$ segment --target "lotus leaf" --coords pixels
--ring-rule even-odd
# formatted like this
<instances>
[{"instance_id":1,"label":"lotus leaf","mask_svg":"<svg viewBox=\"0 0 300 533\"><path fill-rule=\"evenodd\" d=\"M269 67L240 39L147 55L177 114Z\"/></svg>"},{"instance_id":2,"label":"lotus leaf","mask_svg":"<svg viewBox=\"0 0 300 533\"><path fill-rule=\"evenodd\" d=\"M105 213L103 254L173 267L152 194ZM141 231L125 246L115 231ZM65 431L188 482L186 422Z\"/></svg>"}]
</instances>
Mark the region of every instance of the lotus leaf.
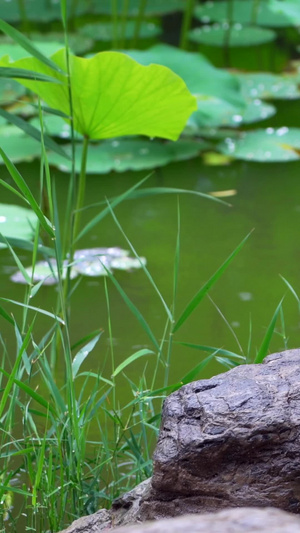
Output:
<instances>
[{"instance_id":1,"label":"lotus leaf","mask_svg":"<svg viewBox=\"0 0 300 533\"><path fill-rule=\"evenodd\" d=\"M96 40L103 41L112 41L116 35L114 35L115 29L114 24L109 22L102 23L88 24L84 26L79 29L80 34L87 37L91 37ZM160 27L153 23L147 22L141 23L139 34L139 38L153 38L160 35L161 31ZM127 20L124 30L124 35L122 35L123 29L121 22L116 29L116 34L118 39L124 38L125 39L130 39L134 37L136 24L134 20Z\"/></svg>"},{"instance_id":2,"label":"lotus leaf","mask_svg":"<svg viewBox=\"0 0 300 533\"><path fill-rule=\"evenodd\" d=\"M80 274L90 277L95 277L107 275L107 270L115 269L129 271L136 269L141 268L141 263L146 264L145 258L141 257L140 260L128 256L129 252L118 247L110 248L96 248L77 250L74 255L74 260L71 266L71 279L75 278ZM58 281L57 265L56 260L52 259L48 261L43 261L37 262L33 271L32 266L25 269L30 278L33 277L33 282L38 282L44 280L44 285L55 285ZM22 273L19 271L12 275L10 279L14 282L19 283L27 283ZM62 279L65 279L67 273L68 261L66 260L63 265L62 275Z\"/></svg>"},{"instance_id":3,"label":"lotus leaf","mask_svg":"<svg viewBox=\"0 0 300 533\"><path fill-rule=\"evenodd\" d=\"M129 170L140 170L163 166L173 161L189 159L198 155L204 149L209 145L203 141L198 142L194 141L182 141L175 143L163 143L158 141L154 141L139 139L115 139L111 141L106 141L98 145L91 145L89 148L86 172L94 174L105 174L112 171L122 172ZM50 153L48 159L50 164L57 166L64 172L69 172L72 164L55 153ZM79 172L81 161L82 147L80 144L76 149L75 167ZM64 147L67 154L71 154L71 146L68 145Z\"/></svg>"},{"instance_id":4,"label":"lotus leaf","mask_svg":"<svg viewBox=\"0 0 300 533\"><path fill-rule=\"evenodd\" d=\"M204 26L200 28L195 28L189 32L189 37L191 41L211 46L223 47L228 41L228 46L233 47L239 47L256 45L260 45L271 41L275 39L276 35L273 30L256 27L244 27L237 23L230 30L225 26Z\"/></svg>"},{"instance_id":5,"label":"lotus leaf","mask_svg":"<svg viewBox=\"0 0 300 533\"><path fill-rule=\"evenodd\" d=\"M239 107L243 107L245 103L240 91L240 85L237 79L229 73L213 66L202 54L187 52L168 45L160 44L152 47L146 51L140 51L132 50L125 52L133 58L144 65L148 65L152 63L158 63L166 66L170 68L184 80L189 90L195 95L214 96Z\"/></svg>"},{"instance_id":6,"label":"lotus leaf","mask_svg":"<svg viewBox=\"0 0 300 533\"><path fill-rule=\"evenodd\" d=\"M22 131L18 127L14 126L2 126L0 129L0 145L3 150L12 162L28 161L32 161L36 157L40 156L41 152L41 146L39 142L31 137L24 135ZM0 155L0 165L4 163Z\"/></svg>"},{"instance_id":7,"label":"lotus leaf","mask_svg":"<svg viewBox=\"0 0 300 533\"><path fill-rule=\"evenodd\" d=\"M245 97L269 99L295 99L300 97L300 92L298 86L298 81L295 76L279 75L268 73L243 73L237 76L241 84L242 91Z\"/></svg>"},{"instance_id":8,"label":"lotus leaf","mask_svg":"<svg viewBox=\"0 0 300 533\"><path fill-rule=\"evenodd\" d=\"M270 128L242 133L239 139L232 139L229 137L219 144L218 149L223 153L238 159L263 162L284 162L298 160L300 157L300 128L292 128L282 127L278 129Z\"/></svg>"},{"instance_id":9,"label":"lotus leaf","mask_svg":"<svg viewBox=\"0 0 300 533\"><path fill-rule=\"evenodd\" d=\"M18 98L25 94L26 90L26 89L13 80L7 80L2 78L1 80L0 78L0 105L6 105L11 102L15 101Z\"/></svg>"},{"instance_id":10,"label":"lotus leaf","mask_svg":"<svg viewBox=\"0 0 300 533\"><path fill-rule=\"evenodd\" d=\"M35 48L48 58L63 47L65 42L64 34L56 32L46 33L48 34L31 33L31 41ZM31 57L31 55L28 51L5 36L0 39L0 57L7 55L9 55L11 59L15 61L25 57ZM93 45L93 39L80 35L68 34L68 41L70 49L76 54L86 53Z\"/></svg>"},{"instance_id":11,"label":"lotus leaf","mask_svg":"<svg viewBox=\"0 0 300 533\"><path fill-rule=\"evenodd\" d=\"M147 16L160 15L182 10L185 8L186 0L169 0L165 1L159 0L149 0L146 4L145 13ZM94 0L92 6L92 11L96 13L101 14L111 15L112 11L112 4L111 0L101 0L101 2ZM128 15L132 16L136 16L139 12L140 6L140 0L128 0ZM124 0L116 0L116 7L118 15L122 15L124 11Z\"/></svg>"},{"instance_id":12,"label":"lotus leaf","mask_svg":"<svg viewBox=\"0 0 300 533\"><path fill-rule=\"evenodd\" d=\"M15 238L25 240L30 240L32 239L37 222L37 217L33 211L16 205L4 204L0 204L0 233L6 237ZM0 248L5 248L6 244L0 243Z\"/></svg>"},{"instance_id":13,"label":"lotus leaf","mask_svg":"<svg viewBox=\"0 0 300 533\"><path fill-rule=\"evenodd\" d=\"M70 66L75 130L89 138L100 139L118 136L142 134L152 137L156 136L176 140L184 127L189 116L196 108L196 100L189 92L184 82L168 68L158 65L142 66L126 55L118 52L100 52L90 59L82 58L70 55ZM63 76L35 58L26 58L10 63L7 56L0 61L0 66L21 68L50 75L62 82L61 84L20 79L22 84L38 94L49 106L70 115L69 94L68 87ZM67 71L65 50L61 49L50 58L63 70Z\"/></svg>"},{"instance_id":14,"label":"lotus leaf","mask_svg":"<svg viewBox=\"0 0 300 533\"><path fill-rule=\"evenodd\" d=\"M210 98L203 99L198 102L198 111L196 112L189 118L187 126L192 126L202 128L205 126L227 126L236 127L244 123L246 124L266 119L275 114L276 110L274 106L264 103L258 99L248 101L245 108L237 113L236 108L228 103L216 98Z\"/></svg>"},{"instance_id":15,"label":"lotus leaf","mask_svg":"<svg viewBox=\"0 0 300 533\"><path fill-rule=\"evenodd\" d=\"M295 26L300 24L300 11L299 0L287 0L283 1L273 0L269 0L269 7L272 12L276 15L283 18L288 20L291 25Z\"/></svg>"},{"instance_id":16,"label":"lotus leaf","mask_svg":"<svg viewBox=\"0 0 300 533\"><path fill-rule=\"evenodd\" d=\"M266 1L257 2L257 0L235 0L232 3L232 21L242 24L249 25L254 23L262 26L271 27L283 27L300 24L300 16L299 11L297 18L292 21L290 19L285 13L276 12L271 6L270 2ZM196 7L195 10L195 16L203 22L207 23L211 21L219 22L223 23L228 21L228 4L227 0L221 0L219 1L210 1ZM286 0L284 2L280 2L281 5L286 3ZM298 0L294 1L298 3Z\"/></svg>"},{"instance_id":17,"label":"lotus leaf","mask_svg":"<svg viewBox=\"0 0 300 533\"><path fill-rule=\"evenodd\" d=\"M61 10L60 3L55 0L27 0L24 2L25 12L28 20L47 23L53 20L61 20ZM19 7L20 3L15 0L2 0L0 3L0 18L8 22L20 22L23 18L22 13ZM78 0L76 8L76 16L85 13L89 8L90 2L87 0ZM72 4L72 0L68 0L69 8L67 13L71 13L70 8Z\"/></svg>"}]
</instances>

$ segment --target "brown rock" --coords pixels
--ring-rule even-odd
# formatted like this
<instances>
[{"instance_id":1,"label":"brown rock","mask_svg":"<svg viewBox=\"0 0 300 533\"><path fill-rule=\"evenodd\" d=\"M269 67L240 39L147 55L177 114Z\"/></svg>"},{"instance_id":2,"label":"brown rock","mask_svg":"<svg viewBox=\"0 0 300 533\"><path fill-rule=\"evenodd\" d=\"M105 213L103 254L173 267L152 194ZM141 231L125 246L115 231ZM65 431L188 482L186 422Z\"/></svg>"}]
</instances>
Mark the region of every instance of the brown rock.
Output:
<instances>
[{"instance_id":1,"label":"brown rock","mask_svg":"<svg viewBox=\"0 0 300 533\"><path fill-rule=\"evenodd\" d=\"M223 508L252 506L263 507L271 506L296 513L300 511L300 350L291 350L269 356L262 365L243 365L215 377L186 385L168 397L164 404L160 436L154 456L154 473L152 481L153 489L150 496L142 503L141 520L154 519L188 513L216 511Z\"/></svg>"}]
</instances>

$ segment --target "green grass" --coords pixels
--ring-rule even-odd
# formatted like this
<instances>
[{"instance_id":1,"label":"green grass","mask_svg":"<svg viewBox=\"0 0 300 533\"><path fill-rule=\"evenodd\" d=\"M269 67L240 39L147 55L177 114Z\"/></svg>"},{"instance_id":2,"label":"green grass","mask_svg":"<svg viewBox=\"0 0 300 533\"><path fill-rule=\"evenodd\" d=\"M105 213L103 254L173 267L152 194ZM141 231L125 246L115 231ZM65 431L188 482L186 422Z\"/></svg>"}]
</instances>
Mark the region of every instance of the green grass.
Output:
<instances>
[{"instance_id":1,"label":"green grass","mask_svg":"<svg viewBox=\"0 0 300 533\"><path fill-rule=\"evenodd\" d=\"M15 186L9 188L36 213L39 222L32 244L5 240L18 267L24 274L27 283L22 303L1 297L0 314L15 338L16 354L8 353L1 337L2 357L0 369L0 450L0 530L4 531L8 520L11 531L60 531L77 517L94 512L101 506L109 507L113 499L151 475L151 455L157 438L162 401L168 394L201 375L202 370L214 359L226 368L249 361L250 340L246 357L239 346L238 354L222 348L183 343L187 347L205 352L202 360L176 383L169 382L173 348L180 328L187 321L244 246L248 236L232 251L228 250L228 257L179 314L177 310L178 276L180 261L180 211L178 202L177 236L174 254L174 272L169 281L173 289L172 303L168 304L146 266L141 262L146 282L156 294L164 316L161 334L156 336L151 325L126 293L117 277L109 271L104 279L107 328L110 341L106 358L94 371L82 371L81 366L101 341L102 330L87 332L82 340L74 339L70 326L73 293L77 286L70 281L70 267L64 280L62 275L63 261L68 253L71 264L76 243L106 216L110 216L135 256L139 255L121 227L114 210L116 206L130 199L136 202L143 196L173 193L180 195L191 191L161 188L142 188L148 176L121 195L110 200L91 221L82 228L81 221L86 183L85 171L88 140L85 140L80 178L74 172L74 155L64 222L59 220L59 200L47 161L46 147L54 145L43 132L43 111L39 102L41 157L40 187L38 195L33 193L18 170L0 148L0 152ZM113 334L114 326L110 310L110 288L114 286L148 338L152 349L141 349L129 355L116 367L114 355ZM17 245L31 250L33 268L41 255L45 258L55 257L58 265L58 289L55 309L41 309L31 304L31 300L41 288L42 282L36 284L26 273L19 257ZM280 302L268 328L254 361L261 362L267 353L279 315L284 332L284 319ZM35 56L45 61L24 36L2 23L0 27ZM125 372L137 361L145 363L137 383L132 381ZM36 337L35 321L41 313L48 321L48 328L41 339ZM182 36L182 46L185 46L193 2L188 2ZM6 309L6 304L21 307L22 315L18 322ZM19 122L11 115L11 121L31 135L38 136L24 121ZM126 383L131 392L130 400L124 400L119 392L121 382ZM146 5L146 0L141 5L136 27L136 41ZM64 28L67 36L66 2L61 1ZM58 362L64 369L63 381L57 374ZM195 196L203 196L213 201L217 199L195 192ZM118 23L115 3L114 22ZM126 3L121 25L126 18Z\"/></svg>"}]
</instances>

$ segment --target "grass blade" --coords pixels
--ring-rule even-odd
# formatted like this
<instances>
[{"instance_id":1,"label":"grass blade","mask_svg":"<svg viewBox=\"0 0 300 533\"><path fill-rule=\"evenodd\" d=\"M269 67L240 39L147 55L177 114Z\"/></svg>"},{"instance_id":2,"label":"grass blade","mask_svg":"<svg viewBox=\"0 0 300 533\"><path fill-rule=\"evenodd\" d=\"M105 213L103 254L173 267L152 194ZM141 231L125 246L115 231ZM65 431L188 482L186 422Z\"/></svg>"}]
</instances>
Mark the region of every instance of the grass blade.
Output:
<instances>
[{"instance_id":1,"label":"grass blade","mask_svg":"<svg viewBox=\"0 0 300 533\"><path fill-rule=\"evenodd\" d=\"M234 258L239 252L242 248L252 232L252 230L243 240L226 260L221 266L196 294L192 299L185 309L176 323L173 329L173 334L177 331L196 308L210 289L222 275L230 264Z\"/></svg>"},{"instance_id":2,"label":"grass blade","mask_svg":"<svg viewBox=\"0 0 300 533\"><path fill-rule=\"evenodd\" d=\"M283 299L282 299L278 305L275 311L271 321L268 327L260 348L258 352L254 361L255 364L262 363L263 360L267 354L268 350L274 331L277 319L282 305Z\"/></svg>"},{"instance_id":3,"label":"grass blade","mask_svg":"<svg viewBox=\"0 0 300 533\"><path fill-rule=\"evenodd\" d=\"M65 325L64 321L59 317L50 312L46 311L47 310L42 309L32 306L16 301L6 298L0 297L0 300L3 301L10 303L26 308L33 310L41 314L43 314L54 319L64 325Z\"/></svg>"},{"instance_id":4,"label":"grass blade","mask_svg":"<svg viewBox=\"0 0 300 533\"><path fill-rule=\"evenodd\" d=\"M30 40L17 30L13 27L3 20L0 20L0 30L7 35L17 43L31 55L54 70L62 74L67 74L63 70L59 68L57 64L43 54L34 46Z\"/></svg>"},{"instance_id":5,"label":"grass blade","mask_svg":"<svg viewBox=\"0 0 300 533\"><path fill-rule=\"evenodd\" d=\"M81 365L88 355L93 349L99 340L102 333L102 332L95 337L85 345L81 348L75 356L72 362L72 371L73 379L75 378L79 370Z\"/></svg>"},{"instance_id":6,"label":"grass blade","mask_svg":"<svg viewBox=\"0 0 300 533\"><path fill-rule=\"evenodd\" d=\"M107 215L110 213L111 209L119 204L130 196L132 192L143 184L152 174L152 172L143 179L128 190L116 198L111 202L110 207L107 207L92 219L81 231L76 237L75 242L77 242L81 238L89 231L99 222Z\"/></svg>"},{"instance_id":7,"label":"grass blade","mask_svg":"<svg viewBox=\"0 0 300 533\"><path fill-rule=\"evenodd\" d=\"M102 264L106 271L109 277L115 286L128 307L137 319L148 336L158 351L161 352L160 347L156 339L149 326L140 312L137 308L132 302L122 288L111 272L106 268L104 264Z\"/></svg>"},{"instance_id":8,"label":"grass blade","mask_svg":"<svg viewBox=\"0 0 300 533\"><path fill-rule=\"evenodd\" d=\"M218 355L222 355L226 357L232 358L234 359L245 360L245 357L224 349L210 346L200 345L190 343L182 342L176 342L176 344L178 344L194 349L211 353L218 353Z\"/></svg>"},{"instance_id":9,"label":"grass blade","mask_svg":"<svg viewBox=\"0 0 300 533\"><path fill-rule=\"evenodd\" d=\"M147 349L143 349L136 352L127 358L119 365L117 367L113 373L111 377L115 377L125 368L133 362L142 357L154 353L153 351Z\"/></svg>"},{"instance_id":10,"label":"grass blade","mask_svg":"<svg viewBox=\"0 0 300 533\"><path fill-rule=\"evenodd\" d=\"M11 67L0 67L0 78L26 79L44 82L48 82L62 84L60 80L50 76L25 69L15 68Z\"/></svg>"},{"instance_id":11,"label":"grass blade","mask_svg":"<svg viewBox=\"0 0 300 533\"><path fill-rule=\"evenodd\" d=\"M25 181L15 166L10 160L0 146L0 153L11 176L21 191L40 221L41 225L49 235L53 238L55 237L54 229L48 219L44 215L27 185Z\"/></svg>"},{"instance_id":12,"label":"grass blade","mask_svg":"<svg viewBox=\"0 0 300 533\"><path fill-rule=\"evenodd\" d=\"M41 132L36 128L26 121L16 115L9 113L3 109L0 108L0 115L4 117L8 122L12 123L20 129L22 130L30 136L40 142L41 142ZM67 159L71 159L66 153L52 138L45 134L43 136L44 143L47 148L66 158Z\"/></svg>"}]
</instances>

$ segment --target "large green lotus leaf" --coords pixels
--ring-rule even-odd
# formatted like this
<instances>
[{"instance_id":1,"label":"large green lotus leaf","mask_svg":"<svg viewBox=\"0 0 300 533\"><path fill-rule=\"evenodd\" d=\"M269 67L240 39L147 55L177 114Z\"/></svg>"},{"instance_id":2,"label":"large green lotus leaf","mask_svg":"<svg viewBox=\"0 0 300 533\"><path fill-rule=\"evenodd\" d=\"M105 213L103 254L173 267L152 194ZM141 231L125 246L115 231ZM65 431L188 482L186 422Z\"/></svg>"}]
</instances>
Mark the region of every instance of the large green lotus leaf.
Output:
<instances>
[{"instance_id":1,"label":"large green lotus leaf","mask_svg":"<svg viewBox=\"0 0 300 533\"><path fill-rule=\"evenodd\" d=\"M6 105L14 101L24 95L27 90L18 83L13 80L3 79L5 78L0 78L0 106Z\"/></svg>"},{"instance_id":2,"label":"large green lotus leaf","mask_svg":"<svg viewBox=\"0 0 300 533\"><path fill-rule=\"evenodd\" d=\"M23 17L20 8L23 4L25 9L26 17L28 20L37 22L48 23L53 20L61 20L61 9L60 2L56 0L26 0L23 2L19 2L19 0L0 0L0 18L11 23L19 22L23 20ZM91 4L91 0L80 0L76 2L76 10L75 14L78 15L82 14L88 11ZM67 13L71 15L71 4L75 5L74 0L67 0L68 8Z\"/></svg>"},{"instance_id":3,"label":"large green lotus leaf","mask_svg":"<svg viewBox=\"0 0 300 533\"><path fill-rule=\"evenodd\" d=\"M88 24L79 29L79 33L87 37L91 37L95 40L102 41L112 41L115 37L115 28L113 23L109 22L102 22L104 23ZM161 34L161 28L157 25L151 22L143 22L140 27L139 34L139 39L147 38L147 39L156 37ZM123 38L127 40L134 38L136 23L132 20L127 20L123 31L122 23L118 24L116 30L116 37L119 39Z\"/></svg>"},{"instance_id":4,"label":"large green lotus leaf","mask_svg":"<svg viewBox=\"0 0 300 533\"><path fill-rule=\"evenodd\" d=\"M223 142L217 148L223 153L236 158L250 161L269 162L283 162L292 161L300 159L300 128L289 128L283 127L278 129L270 128L263 130L258 130L241 134L240 139L233 139L229 137Z\"/></svg>"},{"instance_id":5,"label":"large green lotus leaf","mask_svg":"<svg viewBox=\"0 0 300 533\"><path fill-rule=\"evenodd\" d=\"M297 80L296 76L280 75L269 73L260 73L242 73L237 76L241 84L241 89L245 97L269 99L295 99L300 97L300 91L298 86L299 80Z\"/></svg>"},{"instance_id":6,"label":"large green lotus leaf","mask_svg":"<svg viewBox=\"0 0 300 533\"><path fill-rule=\"evenodd\" d=\"M197 108L196 100L189 92L183 80L166 67L158 65L143 66L124 54L116 52L100 52L90 59L69 55L70 64L74 120L74 128L80 133L94 139L102 139L125 135L146 135L150 137L160 137L177 140L190 115ZM55 71L35 58L26 58L10 63L7 56L0 61L0 66L12 67L26 69L53 76L63 83L59 84L27 80L18 81L36 93L51 107L70 115L69 92L64 76ZM62 69L66 71L66 61L65 50L61 49L50 58Z\"/></svg>"},{"instance_id":7,"label":"large green lotus leaf","mask_svg":"<svg viewBox=\"0 0 300 533\"><path fill-rule=\"evenodd\" d=\"M300 24L300 15L298 15L298 19L291 21L289 17L281 11L281 13L271 9L270 1L260 0L258 3L257 0L234 0L232 3L232 21L240 24L251 25L253 23L268 27L283 27ZM228 0L219 0L217 1L210 1L196 7L195 10L195 16L203 22L206 23L213 21L223 23L228 21ZM285 4L286 0L284 2L280 2L280 4Z\"/></svg>"},{"instance_id":8,"label":"large green lotus leaf","mask_svg":"<svg viewBox=\"0 0 300 533\"><path fill-rule=\"evenodd\" d=\"M240 107L245 104L240 92L240 85L237 79L229 73L215 67L202 55L198 53L185 52L169 45L160 44L152 47L146 51L140 51L132 50L125 52L133 58L144 65L148 65L152 63L158 63L166 66L170 68L184 80L189 90L196 95L214 96Z\"/></svg>"},{"instance_id":9,"label":"large green lotus leaf","mask_svg":"<svg viewBox=\"0 0 300 533\"><path fill-rule=\"evenodd\" d=\"M182 11L185 7L187 0L169 0L165 1L159 0L149 0L146 2L145 13L146 16L161 15L177 11ZM98 14L112 15L112 0L94 0L92 11ZM140 7L141 0L128 0L128 15L133 16L138 15ZM122 15L124 11L124 0L116 0L115 4L118 15Z\"/></svg>"},{"instance_id":10,"label":"large green lotus leaf","mask_svg":"<svg viewBox=\"0 0 300 533\"><path fill-rule=\"evenodd\" d=\"M15 238L25 240L31 240L38 220L34 212L28 209L16 205L4 204L0 204L0 233L6 237ZM0 248L6 248L5 244L0 243Z\"/></svg>"},{"instance_id":11,"label":"large green lotus leaf","mask_svg":"<svg viewBox=\"0 0 300 533\"><path fill-rule=\"evenodd\" d=\"M227 40L229 34L228 46L233 47L238 47L260 45L271 41L276 38L276 34L273 30L257 27L244 27L239 24L235 24L229 31L226 27L213 25L211 26L204 26L200 28L195 28L189 32L189 37L191 41L207 45L220 47L224 46Z\"/></svg>"},{"instance_id":12,"label":"large green lotus leaf","mask_svg":"<svg viewBox=\"0 0 300 533\"><path fill-rule=\"evenodd\" d=\"M224 101L216 98L211 97L198 101L198 111L191 116L188 121L188 128L194 127L196 128L209 127L230 126L232 127L264 120L275 114L276 110L274 106L264 103L258 99L248 101L245 108L238 112L235 107Z\"/></svg>"},{"instance_id":13,"label":"large green lotus leaf","mask_svg":"<svg viewBox=\"0 0 300 533\"><path fill-rule=\"evenodd\" d=\"M207 148L208 144L204 142L186 141L182 141L175 143L163 143L158 141L154 141L139 139L123 139L125 138L111 141L105 141L98 145L92 145L89 147L87 163L87 173L98 174L105 174L111 171L123 172L129 170L140 170L163 166L173 161L189 159L197 156L203 149ZM49 153L49 163L59 167L59 169L65 172L69 172L71 168L71 163L54 153ZM80 145L76 147L76 168L79 172L81 162L82 146ZM71 146L67 144L64 148L67 154L71 154Z\"/></svg>"},{"instance_id":14,"label":"large green lotus leaf","mask_svg":"<svg viewBox=\"0 0 300 533\"><path fill-rule=\"evenodd\" d=\"M41 146L39 142L31 137L23 134L22 130L21 130L15 126L8 125L8 126L5 125L0 127L0 146L12 162L18 162L24 161L28 162L31 161L36 157L40 156L41 152ZM0 155L0 165L5 163Z\"/></svg>"}]
</instances>

